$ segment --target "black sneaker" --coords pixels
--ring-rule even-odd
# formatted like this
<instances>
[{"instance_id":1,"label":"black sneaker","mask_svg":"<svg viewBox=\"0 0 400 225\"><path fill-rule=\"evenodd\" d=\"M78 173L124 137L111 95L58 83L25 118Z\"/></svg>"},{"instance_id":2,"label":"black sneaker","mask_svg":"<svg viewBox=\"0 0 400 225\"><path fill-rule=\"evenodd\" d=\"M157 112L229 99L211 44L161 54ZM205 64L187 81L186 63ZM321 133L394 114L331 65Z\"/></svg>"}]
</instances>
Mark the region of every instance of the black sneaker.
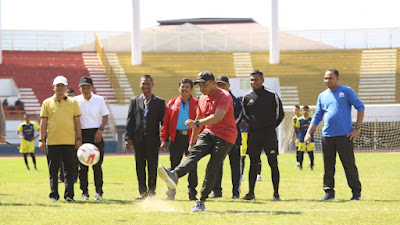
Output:
<instances>
[{"instance_id":1,"label":"black sneaker","mask_svg":"<svg viewBox=\"0 0 400 225\"><path fill-rule=\"evenodd\" d=\"M361 200L361 196L354 196L349 200L352 201L360 201Z\"/></svg>"},{"instance_id":2,"label":"black sneaker","mask_svg":"<svg viewBox=\"0 0 400 225\"><path fill-rule=\"evenodd\" d=\"M310 163L309 167L312 171L314 166L315 165L311 165Z\"/></svg>"},{"instance_id":3,"label":"black sneaker","mask_svg":"<svg viewBox=\"0 0 400 225\"><path fill-rule=\"evenodd\" d=\"M217 193L213 192L209 197L210 198L222 198L222 193Z\"/></svg>"},{"instance_id":4,"label":"black sneaker","mask_svg":"<svg viewBox=\"0 0 400 225\"><path fill-rule=\"evenodd\" d=\"M335 195L330 193L326 193L326 195L320 199L321 201L334 200L335 199Z\"/></svg>"},{"instance_id":5,"label":"black sneaker","mask_svg":"<svg viewBox=\"0 0 400 225\"><path fill-rule=\"evenodd\" d=\"M273 201L281 201L281 199L279 195L280 194L274 194L273 197Z\"/></svg>"},{"instance_id":6,"label":"black sneaker","mask_svg":"<svg viewBox=\"0 0 400 225\"><path fill-rule=\"evenodd\" d=\"M178 180L176 179L175 174L174 174L170 171L165 168L161 165L158 168L157 172L161 179L162 179L166 182L168 187L172 189L176 189Z\"/></svg>"},{"instance_id":7,"label":"black sneaker","mask_svg":"<svg viewBox=\"0 0 400 225\"><path fill-rule=\"evenodd\" d=\"M247 200L251 200L255 199L255 198L254 194L251 194L250 193L246 194L246 196L242 199Z\"/></svg>"},{"instance_id":8,"label":"black sneaker","mask_svg":"<svg viewBox=\"0 0 400 225\"><path fill-rule=\"evenodd\" d=\"M65 199L67 203L71 203L75 202L75 200L69 197L68 197Z\"/></svg>"}]
</instances>

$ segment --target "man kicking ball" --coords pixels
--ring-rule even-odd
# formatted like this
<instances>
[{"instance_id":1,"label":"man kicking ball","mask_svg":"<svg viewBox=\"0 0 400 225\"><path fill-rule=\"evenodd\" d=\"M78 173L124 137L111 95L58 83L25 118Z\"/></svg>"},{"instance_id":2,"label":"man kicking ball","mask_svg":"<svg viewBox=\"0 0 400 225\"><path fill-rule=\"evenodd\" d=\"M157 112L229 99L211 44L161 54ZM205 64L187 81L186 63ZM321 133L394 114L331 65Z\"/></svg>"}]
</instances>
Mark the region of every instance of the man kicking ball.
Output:
<instances>
[{"instance_id":1,"label":"man kicking ball","mask_svg":"<svg viewBox=\"0 0 400 225\"><path fill-rule=\"evenodd\" d=\"M176 189L177 183L179 178L190 172L200 159L209 154L211 155L206 169L206 173L201 191L201 199L197 200L195 205L192 209L192 212L206 211L204 203L206 199L211 192L216 181L218 173L224 159L236 141L237 131L233 109L233 103L232 98L229 92L218 88L215 80L213 74L207 71L202 71L194 84L199 84L200 90L203 94L199 99L196 121L189 119L185 122L186 126L193 129L189 147L189 155L176 167L172 171L165 169L161 164L158 168L158 175L166 182L168 187L172 189ZM199 134L203 125L206 128Z\"/></svg>"}]
</instances>

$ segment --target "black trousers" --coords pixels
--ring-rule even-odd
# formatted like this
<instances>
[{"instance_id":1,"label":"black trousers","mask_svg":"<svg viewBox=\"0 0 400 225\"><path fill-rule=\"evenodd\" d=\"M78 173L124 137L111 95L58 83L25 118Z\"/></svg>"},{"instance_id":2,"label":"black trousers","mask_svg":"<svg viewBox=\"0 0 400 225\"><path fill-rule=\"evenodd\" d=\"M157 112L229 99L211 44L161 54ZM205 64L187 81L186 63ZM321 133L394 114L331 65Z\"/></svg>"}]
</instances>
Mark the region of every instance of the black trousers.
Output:
<instances>
[{"instance_id":1,"label":"black trousers","mask_svg":"<svg viewBox=\"0 0 400 225\"><path fill-rule=\"evenodd\" d=\"M139 191L140 195L148 193L155 194L157 173L158 161L159 154L160 140L159 136L144 135L142 143L134 143L135 158L137 175L139 187ZM147 168L148 181L146 186L146 164Z\"/></svg>"},{"instance_id":2,"label":"black trousers","mask_svg":"<svg viewBox=\"0 0 400 225\"><path fill-rule=\"evenodd\" d=\"M178 132L180 131L177 131L175 139L175 141L170 143L169 149L170 153L171 168L174 168L178 166L181 161L184 154L187 156L189 154L188 149L189 144L188 139L188 135L183 135ZM197 194L196 188L198 184L197 167L197 162L196 164L190 172L189 171L188 178L188 194L191 196L196 196ZM170 196L175 196L176 192L175 189L168 189L167 195Z\"/></svg>"},{"instance_id":3,"label":"black trousers","mask_svg":"<svg viewBox=\"0 0 400 225\"><path fill-rule=\"evenodd\" d=\"M233 196L239 196L240 194L240 190L241 170L241 164L240 149L235 145L234 145L228 154L229 156L231 171L232 188L232 192ZM221 165L217 178L216 182L214 186L213 192L217 194L222 194L222 187L221 185L222 181L223 169L223 165Z\"/></svg>"},{"instance_id":4,"label":"black trousers","mask_svg":"<svg viewBox=\"0 0 400 225\"><path fill-rule=\"evenodd\" d=\"M74 185L73 174L74 174L72 165L74 160L76 157L76 150L74 145L48 145L47 159L49 171L50 185L51 192L49 196L51 198L59 199L58 186L58 173L61 163L63 163L64 167L65 183L65 187L64 198L68 197L73 198L74 196Z\"/></svg>"},{"instance_id":5,"label":"black trousers","mask_svg":"<svg viewBox=\"0 0 400 225\"><path fill-rule=\"evenodd\" d=\"M233 146L233 144L228 142L225 140L209 132L202 132L198 137L197 143L190 151L188 155L174 170L178 175L179 178L190 172L196 166L198 161L206 155L210 154L211 156L206 168L206 172L204 180L201 191L201 196L200 200L205 201L212 190L215 184L219 170L226 156Z\"/></svg>"},{"instance_id":6,"label":"black trousers","mask_svg":"<svg viewBox=\"0 0 400 225\"><path fill-rule=\"evenodd\" d=\"M335 137L323 137L322 142L322 147L324 166L324 172L323 187L325 192L328 193L334 194L334 181L336 158L336 152L338 152L341 161L344 168L348 184L351 189L354 196L360 196L361 192L361 184L359 180L359 176L355 161L353 142L349 138L345 136L339 136Z\"/></svg>"},{"instance_id":7,"label":"black trousers","mask_svg":"<svg viewBox=\"0 0 400 225\"><path fill-rule=\"evenodd\" d=\"M101 195L103 194L103 180L102 163L104 159L104 141L102 140L101 142L95 143L95 135L98 129L97 128L93 129L82 129L82 143L90 143L96 145L100 152L100 158L98 163L92 166L92 167L94 174L94 182L96 190L96 194L97 193ZM80 184L80 188L84 194L88 194L88 173L89 167L80 163L79 164L80 168L79 173Z\"/></svg>"},{"instance_id":8,"label":"black trousers","mask_svg":"<svg viewBox=\"0 0 400 225\"><path fill-rule=\"evenodd\" d=\"M277 158L278 154L278 145L276 133L275 129L270 129L272 130L261 132L248 132L248 153L250 160L249 183L249 193L254 195L254 192L257 174L259 172L260 156L263 148L267 156L269 165L271 169L271 176L275 195L279 195L279 189L280 175Z\"/></svg>"}]
</instances>

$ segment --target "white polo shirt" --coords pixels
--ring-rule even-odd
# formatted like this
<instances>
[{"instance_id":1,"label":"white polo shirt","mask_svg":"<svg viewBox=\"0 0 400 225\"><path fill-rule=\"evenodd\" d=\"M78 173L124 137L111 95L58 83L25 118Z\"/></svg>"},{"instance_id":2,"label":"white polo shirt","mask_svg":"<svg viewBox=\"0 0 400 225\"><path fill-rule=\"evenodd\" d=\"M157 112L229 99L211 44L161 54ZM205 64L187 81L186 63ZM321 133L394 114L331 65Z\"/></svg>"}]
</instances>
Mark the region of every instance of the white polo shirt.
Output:
<instances>
[{"instance_id":1,"label":"white polo shirt","mask_svg":"<svg viewBox=\"0 0 400 225\"><path fill-rule=\"evenodd\" d=\"M85 129L98 128L101 126L103 117L110 114L109 110L106 105L103 97L92 93L90 99L86 100L82 94L75 97L81 111L80 122L81 120L81 129Z\"/></svg>"}]
</instances>

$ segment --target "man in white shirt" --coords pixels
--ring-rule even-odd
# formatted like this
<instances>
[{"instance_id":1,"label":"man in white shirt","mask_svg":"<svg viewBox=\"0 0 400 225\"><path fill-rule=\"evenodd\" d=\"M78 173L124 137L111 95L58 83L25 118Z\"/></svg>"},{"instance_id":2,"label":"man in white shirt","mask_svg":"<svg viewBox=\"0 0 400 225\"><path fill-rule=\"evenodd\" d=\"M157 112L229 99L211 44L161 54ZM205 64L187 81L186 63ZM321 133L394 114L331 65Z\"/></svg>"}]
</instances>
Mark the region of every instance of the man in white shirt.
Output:
<instances>
[{"instance_id":1,"label":"man in white shirt","mask_svg":"<svg viewBox=\"0 0 400 225\"><path fill-rule=\"evenodd\" d=\"M79 84L79 89L82 94L75 97L81 111L81 118L80 116L82 132L82 143L90 143L96 145L100 151L100 159L98 163L92 166L94 172L95 188L96 186L95 200L102 200L103 190L102 191L103 181L103 175L101 166L104 158L104 150L103 131L108 121L108 116L110 113L106 105L103 97L92 93L93 83L92 79L89 77L81 77ZM80 163L79 177L80 181L80 188L82 191L82 200L86 200L89 198L88 185L88 167Z\"/></svg>"}]
</instances>

